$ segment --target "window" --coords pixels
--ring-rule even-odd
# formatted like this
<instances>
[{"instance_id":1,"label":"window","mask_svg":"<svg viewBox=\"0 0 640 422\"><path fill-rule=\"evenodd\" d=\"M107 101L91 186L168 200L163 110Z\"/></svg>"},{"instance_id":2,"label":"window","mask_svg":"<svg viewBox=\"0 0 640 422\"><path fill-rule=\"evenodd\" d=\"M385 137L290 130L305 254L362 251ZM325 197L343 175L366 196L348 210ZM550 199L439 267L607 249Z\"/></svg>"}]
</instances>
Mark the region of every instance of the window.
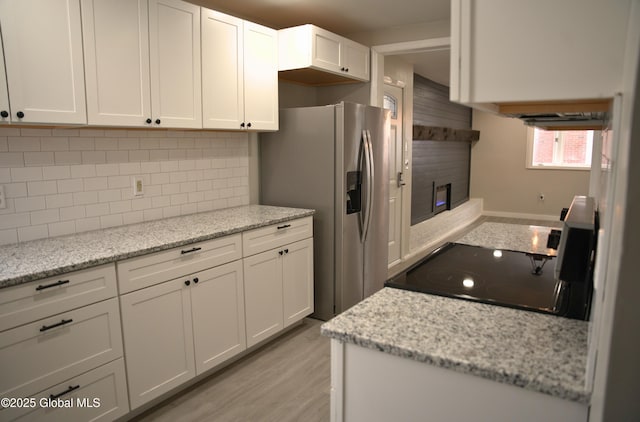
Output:
<instances>
[{"instance_id":1,"label":"window","mask_svg":"<svg viewBox=\"0 0 640 422\"><path fill-rule=\"evenodd\" d=\"M593 140L596 133L592 130L565 130L561 131L545 130L537 128L529 128L528 138L527 159L527 168L579 169L588 170L591 166Z\"/></svg>"}]
</instances>

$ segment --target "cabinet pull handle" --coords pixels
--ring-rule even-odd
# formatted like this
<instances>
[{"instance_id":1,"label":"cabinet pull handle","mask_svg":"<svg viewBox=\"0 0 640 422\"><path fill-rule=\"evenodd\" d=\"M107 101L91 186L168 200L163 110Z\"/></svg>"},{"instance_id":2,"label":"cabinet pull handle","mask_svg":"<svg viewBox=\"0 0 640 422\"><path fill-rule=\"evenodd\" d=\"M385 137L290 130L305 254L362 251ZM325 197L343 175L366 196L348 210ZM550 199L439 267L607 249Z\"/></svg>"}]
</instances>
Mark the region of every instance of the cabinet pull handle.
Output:
<instances>
[{"instance_id":1,"label":"cabinet pull handle","mask_svg":"<svg viewBox=\"0 0 640 422\"><path fill-rule=\"evenodd\" d=\"M161 122L161 120L160 119L156 119L155 122L155 123L159 125Z\"/></svg>"},{"instance_id":2,"label":"cabinet pull handle","mask_svg":"<svg viewBox=\"0 0 640 422\"><path fill-rule=\"evenodd\" d=\"M147 118L146 121L147 124L151 124L152 123L152 119L151 118Z\"/></svg>"},{"instance_id":3,"label":"cabinet pull handle","mask_svg":"<svg viewBox=\"0 0 640 422\"><path fill-rule=\"evenodd\" d=\"M287 228L291 227L291 224L284 224L286 225L278 226L277 227L278 230Z\"/></svg>"},{"instance_id":4,"label":"cabinet pull handle","mask_svg":"<svg viewBox=\"0 0 640 422\"><path fill-rule=\"evenodd\" d=\"M40 332L42 332L70 323L74 320L72 319L70 319L66 320L64 319L59 322L49 326L43 325L41 329L40 327Z\"/></svg>"},{"instance_id":5,"label":"cabinet pull handle","mask_svg":"<svg viewBox=\"0 0 640 422\"><path fill-rule=\"evenodd\" d=\"M277 253L280 253L278 254L282 256L284 252L282 250Z\"/></svg>"},{"instance_id":6,"label":"cabinet pull handle","mask_svg":"<svg viewBox=\"0 0 640 422\"><path fill-rule=\"evenodd\" d=\"M187 286L191 285L190 284L190 280L187 280L183 283Z\"/></svg>"},{"instance_id":7,"label":"cabinet pull handle","mask_svg":"<svg viewBox=\"0 0 640 422\"><path fill-rule=\"evenodd\" d=\"M197 277L196 276L193 280L193 281L196 285L199 281L199 278Z\"/></svg>"},{"instance_id":8,"label":"cabinet pull handle","mask_svg":"<svg viewBox=\"0 0 640 422\"><path fill-rule=\"evenodd\" d=\"M23 118L24 116L24 112L20 111L19 110L16 114L17 117L19 118Z\"/></svg>"},{"instance_id":9,"label":"cabinet pull handle","mask_svg":"<svg viewBox=\"0 0 640 422\"><path fill-rule=\"evenodd\" d=\"M0 115L2 118L6 118L10 115L9 114L6 110L2 110L1 112L0 110Z\"/></svg>"},{"instance_id":10,"label":"cabinet pull handle","mask_svg":"<svg viewBox=\"0 0 640 422\"><path fill-rule=\"evenodd\" d=\"M288 254L289 252L288 248L287 250L286 248L284 251L285 254Z\"/></svg>"},{"instance_id":11,"label":"cabinet pull handle","mask_svg":"<svg viewBox=\"0 0 640 422\"><path fill-rule=\"evenodd\" d=\"M202 249L201 247L196 247L186 250L181 250L181 254L186 254L198 251Z\"/></svg>"},{"instance_id":12,"label":"cabinet pull handle","mask_svg":"<svg viewBox=\"0 0 640 422\"><path fill-rule=\"evenodd\" d=\"M80 385L75 385L77 386L70 386L64 391L60 393L53 395L55 394L51 394L49 397L50 400L53 400L58 398L75 390L80 388Z\"/></svg>"},{"instance_id":13,"label":"cabinet pull handle","mask_svg":"<svg viewBox=\"0 0 640 422\"><path fill-rule=\"evenodd\" d=\"M34 289L37 291L39 291L54 287L62 285L67 284L71 281L69 280L60 280L56 282L51 284L45 285L40 285Z\"/></svg>"},{"instance_id":14,"label":"cabinet pull handle","mask_svg":"<svg viewBox=\"0 0 640 422\"><path fill-rule=\"evenodd\" d=\"M248 124L247 124L248 129L249 128L253 125L249 122Z\"/></svg>"},{"instance_id":15,"label":"cabinet pull handle","mask_svg":"<svg viewBox=\"0 0 640 422\"><path fill-rule=\"evenodd\" d=\"M241 128L244 128L245 127L245 123L243 121L240 125Z\"/></svg>"}]
</instances>

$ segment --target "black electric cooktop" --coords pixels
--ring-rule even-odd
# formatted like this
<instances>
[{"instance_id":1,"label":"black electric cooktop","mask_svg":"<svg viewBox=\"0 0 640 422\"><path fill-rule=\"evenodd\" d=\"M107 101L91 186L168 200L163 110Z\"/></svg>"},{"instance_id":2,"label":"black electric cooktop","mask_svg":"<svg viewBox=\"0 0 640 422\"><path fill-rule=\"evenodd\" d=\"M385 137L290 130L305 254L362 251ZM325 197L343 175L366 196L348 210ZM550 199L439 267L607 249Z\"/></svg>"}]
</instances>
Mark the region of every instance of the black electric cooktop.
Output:
<instances>
[{"instance_id":1,"label":"black electric cooktop","mask_svg":"<svg viewBox=\"0 0 640 422\"><path fill-rule=\"evenodd\" d=\"M454 243L447 243L413 266L405 272L387 281L385 286L463 299L556 315L561 315L565 309L564 282L555 280L553 257L516 251L500 250Z\"/></svg>"}]
</instances>

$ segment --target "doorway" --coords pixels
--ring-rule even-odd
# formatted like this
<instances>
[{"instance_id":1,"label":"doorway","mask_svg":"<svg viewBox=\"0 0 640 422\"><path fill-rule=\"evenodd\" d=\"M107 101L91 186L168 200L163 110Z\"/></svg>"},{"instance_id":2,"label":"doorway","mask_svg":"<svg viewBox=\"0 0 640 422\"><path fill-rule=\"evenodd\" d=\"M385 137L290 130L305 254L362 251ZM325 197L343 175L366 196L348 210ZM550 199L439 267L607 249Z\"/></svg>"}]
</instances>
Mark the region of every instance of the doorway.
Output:
<instances>
[{"instance_id":1,"label":"doorway","mask_svg":"<svg viewBox=\"0 0 640 422\"><path fill-rule=\"evenodd\" d=\"M384 92L383 107L390 110L390 129L388 141L389 163L389 228L388 261L389 266L396 264L401 261L402 229L402 198L404 182L403 177L403 119L402 108L404 92L402 87L388 84L384 84Z\"/></svg>"}]
</instances>

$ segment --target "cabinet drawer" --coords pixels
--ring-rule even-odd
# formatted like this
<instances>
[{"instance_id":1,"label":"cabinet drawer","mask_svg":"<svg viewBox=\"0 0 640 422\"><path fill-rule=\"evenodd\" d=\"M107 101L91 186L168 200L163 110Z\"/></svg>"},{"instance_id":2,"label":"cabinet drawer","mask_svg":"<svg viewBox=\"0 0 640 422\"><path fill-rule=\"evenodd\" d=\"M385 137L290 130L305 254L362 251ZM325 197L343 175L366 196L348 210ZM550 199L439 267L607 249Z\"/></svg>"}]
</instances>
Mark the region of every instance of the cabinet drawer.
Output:
<instances>
[{"instance_id":1,"label":"cabinet drawer","mask_svg":"<svg viewBox=\"0 0 640 422\"><path fill-rule=\"evenodd\" d=\"M115 265L109 264L102 266L56 276L0 290L0 331L2 331L55 314L67 311L117 296Z\"/></svg>"},{"instance_id":2,"label":"cabinet drawer","mask_svg":"<svg viewBox=\"0 0 640 422\"><path fill-rule=\"evenodd\" d=\"M129 412L124 365L124 359L120 358L74 378L68 380L41 392L32 397L35 401L37 407L27 408L13 408L0 411L0 420L7 421L31 421L35 422L68 421L111 421ZM41 400L44 400L44 404L53 403L62 403L71 407L40 407ZM58 397L51 401L51 396Z\"/></svg>"},{"instance_id":3,"label":"cabinet drawer","mask_svg":"<svg viewBox=\"0 0 640 422\"><path fill-rule=\"evenodd\" d=\"M245 257L279 247L283 245L308 238L313 235L313 223L312 216L307 217L261 228L242 233L243 245L243 254Z\"/></svg>"},{"instance_id":4,"label":"cabinet drawer","mask_svg":"<svg viewBox=\"0 0 640 422\"><path fill-rule=\"evenodd\" d=\"M186 245L181 247L125 260L117 263L118 282L120 294L126 293L176 278L242 258L242 250L241 245L242 239L240 234L230 236Z\"/></svg>"},{"instance_id":5,"label":"cabinet drawer","mask_svg":"<svg viewBox=\"0 0 640 422\"><path fill-rule=\"evenodd\" d=\"M0 379L0 397L26 397L44 389L118 358L122 356L122 341L118 302L115 297L98 303L47 318L0 333L0 361L3 369Z\"/></svg>"}]
</instances>

